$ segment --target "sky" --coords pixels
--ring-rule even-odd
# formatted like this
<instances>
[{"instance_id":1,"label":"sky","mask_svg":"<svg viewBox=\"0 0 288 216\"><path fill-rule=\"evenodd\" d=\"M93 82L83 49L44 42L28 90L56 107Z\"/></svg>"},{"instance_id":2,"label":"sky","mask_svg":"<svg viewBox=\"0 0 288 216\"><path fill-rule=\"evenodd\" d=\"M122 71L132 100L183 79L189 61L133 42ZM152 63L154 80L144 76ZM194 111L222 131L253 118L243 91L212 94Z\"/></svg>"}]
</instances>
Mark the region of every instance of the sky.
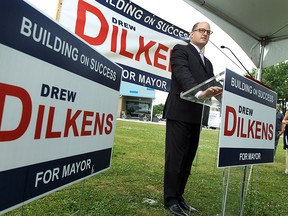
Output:
<instances>
[{"instance_id":1,"label":"sky","mask_svg":"<svg viewBox=\"0 0 288 216\"><path fill-rule=\"evenodd\" d=\"M249 71L256 67L249 58L233 39L223 31L219 27L206 17L182 0L131 0L136 4L163 19L185 30L190 32L192 27L196 22L203 21L209 22L213 33L210 37L210 41L205 48L205 56L212 62L215 75L223 71L227 68L239 74L245 74L245 71L232 54L226 49L222 50L219 46L223 45L230 48ZM56 18L58 4L58 0L26 0L47 15L54 19ZM153 104L165 103L168 93L156 90L156 98Z\"/></svg>"}]
</instances>

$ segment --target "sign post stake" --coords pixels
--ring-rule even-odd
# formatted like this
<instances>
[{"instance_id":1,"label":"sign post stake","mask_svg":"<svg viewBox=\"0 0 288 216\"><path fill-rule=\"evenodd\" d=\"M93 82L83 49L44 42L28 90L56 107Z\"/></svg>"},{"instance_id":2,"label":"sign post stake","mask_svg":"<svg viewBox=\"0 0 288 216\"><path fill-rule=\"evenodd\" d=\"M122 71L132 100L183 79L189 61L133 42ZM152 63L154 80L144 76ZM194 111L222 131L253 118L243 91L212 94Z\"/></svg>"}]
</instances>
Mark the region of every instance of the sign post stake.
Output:
<instances>
[{"instance_id":1,"label":"sign post stake","mask_svg":"<svg viewBox=\"0 0 288 216\"><path fill-rule=\"evenodd\" d=\"M84 190L85 178L82 182L81 193L80 197L79 206L78 215L80 216L81 214L81 210L82 206L83 194Z\"/></svg>"},{"instance_id":2,"label":"sign post stake","mask_svg":"<svg viewBox=\"0 0 288 216\"><path fill-rule=\"evenodd\" d=\"M225 185L225 168L223 168L222 177L223 192L222 195L223 193L222 204L222 216L226 215L225 214L226 208L227 199L228 195L228 191L230 180L230 167L228 167L227 180Z\"/></svg>"},{"instance_id":3,"label":"sign post stake","mask_svg":"<svg viewBox=\"0 0 288 216\"><path fill-rule=\"evenodd\" d=\"M240 211L239 215L241 216L243 215L244 207L245 198L245 194L244 192L246 187L248 187L248 184L246 184L246 178L247 170L247 166L248 165L244 166L243 177L241 190L240 199Z\"/></svg>"}]
</instances>

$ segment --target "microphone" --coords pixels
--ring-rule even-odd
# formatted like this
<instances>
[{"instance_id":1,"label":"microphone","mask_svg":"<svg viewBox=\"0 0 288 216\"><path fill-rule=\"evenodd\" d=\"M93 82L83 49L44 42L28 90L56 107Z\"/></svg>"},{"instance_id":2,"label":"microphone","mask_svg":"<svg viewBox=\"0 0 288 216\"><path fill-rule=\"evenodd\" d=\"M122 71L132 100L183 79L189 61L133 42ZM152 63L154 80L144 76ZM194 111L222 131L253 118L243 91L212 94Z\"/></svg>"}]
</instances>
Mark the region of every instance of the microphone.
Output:
<instances>
[{"instance_id":1,"label":"microphone","mask_svg":"<svg viewBox=\"0 0 288 216\"><path fill-rule=\"evenodd\" d=\"M253 78L253 77L242 63L237 57L231 49L223 45L221 45L220 48L224 49L228 49L233 55L245 70L249 76Z\"/></svg>"}]
</instances>

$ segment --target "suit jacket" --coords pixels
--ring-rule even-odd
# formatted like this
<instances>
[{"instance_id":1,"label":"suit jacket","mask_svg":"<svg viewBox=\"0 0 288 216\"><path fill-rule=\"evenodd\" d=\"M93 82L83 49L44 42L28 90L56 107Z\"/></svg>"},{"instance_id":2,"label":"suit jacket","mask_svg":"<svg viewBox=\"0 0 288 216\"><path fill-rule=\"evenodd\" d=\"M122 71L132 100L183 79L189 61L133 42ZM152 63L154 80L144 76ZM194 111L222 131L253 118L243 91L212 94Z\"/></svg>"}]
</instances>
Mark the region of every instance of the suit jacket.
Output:
<instances>
[{"instance_id":1,"label":"suit jacket","mask_svg":"<svg viewBox=\"0 0 288 216\"><path fill-rule=\"evenodd\" d=\"M188 45L182 45L178 44L173 48L171 58L172 75L171 80L171 87L164 108L163 117L167 119L176 120L191 123L201 123L202 112L203 106L199 104L181 99L179 94L183 91L186 91L214 76L213 71L213 67L210 61L205 57L205 66L197 50L194 46L189 43Z\"/></svg>"}]
</instances>

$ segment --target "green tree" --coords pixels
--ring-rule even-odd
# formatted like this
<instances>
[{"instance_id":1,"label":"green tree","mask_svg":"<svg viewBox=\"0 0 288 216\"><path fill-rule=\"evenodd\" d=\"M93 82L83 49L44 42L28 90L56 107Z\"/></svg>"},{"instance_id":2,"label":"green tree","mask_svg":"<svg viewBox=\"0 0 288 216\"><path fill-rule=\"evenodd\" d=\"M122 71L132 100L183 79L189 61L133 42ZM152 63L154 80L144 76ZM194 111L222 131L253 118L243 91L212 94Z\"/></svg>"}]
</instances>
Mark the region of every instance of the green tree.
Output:
<instances>
[{"instance_id":1,"label":"green tree","mask_svg":"<svg viewBox=\"0 0 288 216\"><path fill-rule=\"evenodd\" d=\"M288 62L283 62L263 69L261 82L262 82L268 86L272 88L271 89L277 93L278 101L279 99L282 104L282 108L286 109L284 102L286 101L287 103L288 95ZM253 70L252 74L255 74L256 72L257 71Z\"/></svg>"},{"instance_id":2,"label":"green tree","mask_svg":"<svg viewBox=\"0 0 288 216\"><path fill-rule=\"evenodd\" d=\"M155 116L157 114L161 114L162 116L164 108L164 104L160 103L162 104L154 105L153 108L153 115Z\"/></svg>"},{"instance_id":3,"label":"green tree","mask_svg":"<svg viewBox=\"0 0 288 216\"><path fill-rule=\"evenodd\" d=\"M261 81L272 88L272 90L276 92L278 95L278 99L285 99L287 102L288 96L288 62L284 62L264 69L262 75L262 79Z\"/></svg>"}]
</instances>

